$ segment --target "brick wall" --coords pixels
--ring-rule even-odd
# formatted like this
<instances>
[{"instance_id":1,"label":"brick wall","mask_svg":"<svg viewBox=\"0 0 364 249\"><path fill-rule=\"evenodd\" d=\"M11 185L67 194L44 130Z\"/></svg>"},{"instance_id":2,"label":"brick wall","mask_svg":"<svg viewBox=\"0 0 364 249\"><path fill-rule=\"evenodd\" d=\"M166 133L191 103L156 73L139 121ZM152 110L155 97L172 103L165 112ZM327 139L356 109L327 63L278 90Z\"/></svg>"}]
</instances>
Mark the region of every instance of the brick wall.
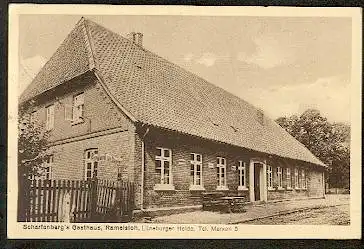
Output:
<instances>
[{"instance_id":1,"label":"brick wall","mask_svg":"<svg viewBox=\"0 0 364 249\"><path fill-rule=\"evenodd\" d=\"M133 176L130 174L130 170L134 166L132 146L132 142L130 139L130 131L128 130L101 136L89 138L77 141L70 142L54 146L49 150L53 153L54 159L52 170L53 179L62 179L83 180L85 176L85 166L84 162L85 150L97 147L99 156L107 154L122 158L121 162L116 163L108 161L100 161L98 164L98 178L101 179L117 180L118 167L124 168L122 175L124 180L132 180Z\"/></svg>"},{"instance_id":2,"label":"brick wall","mask_svg":"<svg viewBox=\"0 0 364 249\"><path fill-rule=\"evenodd\" d=\"M146 152L145 161L146 166L145 171L145 184L144 207L168 206L189 205L201 204L201 199L200 197L201 191L190 191L190 153L198 153L202 155L202 180L205 191L216 191L217 183L217 174L216 167L212 168L207 167L210 162L216 166L216 156L225 157L227 162L227 184L231 192L238 194L237 190L239 182L238 175L238 171L232 171L231 166L238 166L238 161L241 160L247 163L249 158L241 151L232 150L229 146L221 145L185 136L179 136L175 134L161 133L154 131L148 133L145 142L145 148ZM156 147L163 147L172 149L172 165L173 183L175 187L175 191L155 191L154 186L158 181L160 176L155 169L155 163ZM242 191L241 195L248 195L247 191Z\"/></svg>"},{"instance_id":3,"label":"brick wall","mask_svg":"<svg viewBox=\"0 0 364 249\"><path fill-rule=\"evenodd\" d=\"M146 154L145 159L144 208L171 206L183 206L201 204L201 198L200 197L201 191L190 191L190 153L197 153L202 154L202 173L203 185L206 191L216 191L217 183L216 158L218 156L225 157L227 162L226 173L227 171L227 185L229 189L225 194L232 195L241 195L246 196L249 200L249 190L242 191L238 191L239 179L239 171L231 169L233 165L237 167L240 160L246 163L246 185L249 189L249 167L250 159L255 158L259 158L262 160L267 160L269 164L273 166L273 178L276 182L276 173L277 161L270 160L262 154L230 146L183 135L179 135L173 132L162 131L154 129L148 133L145 139L145 146ZM154 190L155 183L159 183L159 174L155 169L155 163L156 147L164 147L172 150L172 168L174 191L166 191ZM319 190L321 185L314 181L307 186L307 190L280 190L268 191L268 200L279 199L285 199L312 196L318 196L322 193ZM295 162L295 166L306 169L306 173L308 180L319 175L315 172L309 172L307 165ZM286 180L285 169L283 169L283 187L286 188ZM135 165L141 165L141 158L136 158ZM210 162L215 166L211 170L208 166ZM139 168L135 176L139 177L141 173ZM294 170L292 166L291 173L293 179L294 176ZM291 167L287 163L283 166L279 164L281 167ZM136 152L140 150L141 146L136 146ZM137 136L138 143L141 144L141 139ZM140 198L137 203L140 204Z\"/></svg>"},{"instance_id":4,"label":"brick wall","mask_svg":"<svg viewBox=\"0 0 364 249\"><path fill-rule=\"evenodd\" d=\"M64 84L66 89L61 88L40 98L36 107L35 106L34 120L39 123L45 124L46 116L46 112L45 107L54 104L54 128L50 134L50 141L62 140L63 139L92 133L97 131L119 127L123 127L127 128L128 124L126 116L120 111L103 89L95 77L84 75L86 76L76 79ZM65 112L66 106L72 107L73 97L82 92L84 93L84 122L74 125L72 125L71 121L65 119Z\"/></svg>"},{"instance_id":5,"label":"brick wall","mask_svg":"<svg viewBox=\"0 0 364 249\"><path fill-rule=\"evenodd\" d=\"M51 104L55 105L54 116L54 128L50 133L49 142L57 144L51 147L50 152L54 154L53 173L53 179L84 179L85 169L83 158L84 159L85 150L92 148L97 148L100 155L109 154L123 159L122 163L113 163L105 161L99 163L98 178L104 179L116 180L118 167L126 168L122 175L124 179L134 180L134 150L135 128L133 123L122 113L111 99L106 93L96 78L91 74L85 74L66 83L60 86L53 91L42 96L37 99L35 108L28 111L36 111L34 115L34 121L40 124L45 123L46 115L45 107ZM76 125L72 125L71 121L65 119L65 109L67 105L72 107L73 97L82 92L84 93L84 122Z\"/></svg>"}]
</instances>

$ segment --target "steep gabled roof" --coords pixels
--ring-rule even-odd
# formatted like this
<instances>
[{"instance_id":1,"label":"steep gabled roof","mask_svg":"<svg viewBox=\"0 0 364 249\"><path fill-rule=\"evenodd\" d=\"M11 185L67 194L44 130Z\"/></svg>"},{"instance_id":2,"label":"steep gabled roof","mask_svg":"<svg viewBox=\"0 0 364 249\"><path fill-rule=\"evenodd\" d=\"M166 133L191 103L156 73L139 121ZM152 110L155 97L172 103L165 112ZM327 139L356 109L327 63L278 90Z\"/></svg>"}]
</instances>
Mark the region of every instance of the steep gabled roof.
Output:
<instances>
[{"instance_id":1,"label":"steep gabled roof","mask_svg":"<svg viewBox=\"0 0 364 249\"><path fill-rule=\"evenodd\" d=\"M245 101L143 48L123 37L89 20L81 19L70 34L24 92L21 98L21 103L45 91L90 70L94 70L103 82L114 99L140 122L196 136L287 158L300 160L324 166L310 151L269 118L265 117L263 124L257 118L257 109Z\"/></svg>"}]
</instances>

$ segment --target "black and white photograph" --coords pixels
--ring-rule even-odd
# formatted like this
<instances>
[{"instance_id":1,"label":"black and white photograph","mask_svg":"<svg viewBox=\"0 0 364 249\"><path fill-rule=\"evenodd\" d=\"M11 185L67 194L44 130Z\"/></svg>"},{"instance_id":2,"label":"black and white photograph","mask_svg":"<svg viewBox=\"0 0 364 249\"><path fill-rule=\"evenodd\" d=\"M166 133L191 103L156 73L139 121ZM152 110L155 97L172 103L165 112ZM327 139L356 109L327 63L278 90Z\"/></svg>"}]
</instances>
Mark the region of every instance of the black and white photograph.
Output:
<instances>
[{"instance_id":1,"label":"black and white photograph","mask_svg":"<svg viewBox=\"0 0 364 249\"><path fill-rule=\"evenodd\" d=\"M287 14L283 7L281 15L265 13L252 15L236 8L234 14L224 14L199 7L197 12L179 14L177 6L174 11L159 14L146 7L139 13L114 10L111 15L103 11L86 11L87 5L65 12L51 7L32 13L30 4L24 13L18 11L10 27L16 29L11 64L14 70L8 72L13 85L9 89L9 112L14 114L9 120L9 126L13 127L13 147L9 145L9 157L13 162L9 187L13 201L9 203L14 225L20 224L16 234L49 232L62 234L83 233L124 236L128 233L155 233L159 236L200 233L205 237L213 233L219 236L265 236L258 231L272 227L286 231L309 228L311 234L320 229L357 232L354 236L360 236L360 191L361 185L360 136L360 59L353 57L361 55L359 22L360 12L353 9L319 14Z\"/></svg>"}]
</instances>

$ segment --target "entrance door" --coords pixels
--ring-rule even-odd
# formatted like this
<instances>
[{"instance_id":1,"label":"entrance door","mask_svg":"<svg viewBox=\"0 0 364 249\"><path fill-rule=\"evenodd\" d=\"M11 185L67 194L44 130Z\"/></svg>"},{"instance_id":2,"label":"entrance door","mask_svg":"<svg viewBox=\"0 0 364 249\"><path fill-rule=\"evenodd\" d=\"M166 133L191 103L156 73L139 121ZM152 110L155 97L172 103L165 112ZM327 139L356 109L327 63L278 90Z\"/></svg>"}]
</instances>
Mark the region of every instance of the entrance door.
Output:
<instances>
[{"instance_id":1,"label":"entrance door","mask_svg":"<svg viewBox=\"0 0 364 249\"><path fill-rule=\"evenodd\" d=\"M254 193L255 201L259 201L260 199L260 187L261 183L260 182L260 178L261 164L259 163L254 163Z\"/></svg>"}]
</instances>

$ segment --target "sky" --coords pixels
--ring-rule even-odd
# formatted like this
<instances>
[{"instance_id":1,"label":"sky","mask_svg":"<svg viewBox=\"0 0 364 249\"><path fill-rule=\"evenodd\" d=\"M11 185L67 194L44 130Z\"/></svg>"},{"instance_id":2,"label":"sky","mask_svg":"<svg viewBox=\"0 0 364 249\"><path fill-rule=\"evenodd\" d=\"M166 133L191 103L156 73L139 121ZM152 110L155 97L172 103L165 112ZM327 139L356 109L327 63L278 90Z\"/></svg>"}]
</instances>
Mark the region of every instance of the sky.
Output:
<instances>
[{"instance_id":1,"label":"sky","mask_svg":"<svg viewBox=\"0 0 364 249\"><path fill-rule=\"evenodd\" d=\"M239 17L177 16L84 16L123 36L132 31L143 32L143 47L190 71L260 108L270 117L275 119L282 116L299 115L308 108L318 109L330 122L350 122L351 49L351 19L343 17ZM20 77L19 92L23 90L74 27L82 16L64 15L21 15L19 21L19 73Z\"/></svg>"}]
</instances>

